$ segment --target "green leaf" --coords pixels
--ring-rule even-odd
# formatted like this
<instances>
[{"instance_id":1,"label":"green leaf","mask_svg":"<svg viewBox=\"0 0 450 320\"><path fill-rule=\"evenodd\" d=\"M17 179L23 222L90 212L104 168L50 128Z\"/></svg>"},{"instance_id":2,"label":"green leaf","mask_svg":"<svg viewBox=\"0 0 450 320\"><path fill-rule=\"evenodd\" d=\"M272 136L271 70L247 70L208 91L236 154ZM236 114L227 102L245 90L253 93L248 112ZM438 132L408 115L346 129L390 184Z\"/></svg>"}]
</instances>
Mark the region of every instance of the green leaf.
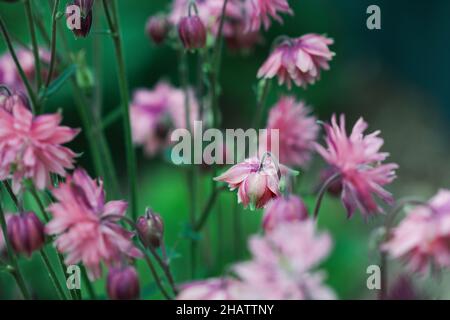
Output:
<instances>
[{"instance_id":1,"label":"green leaf","mask_svg":"<svg viewBox=\"0 0 450 320\"><path fill-rule=\"evenodd\" d=\"M45 94L45 98L47 98L56 93L65 83L71 76L75 74L77 68L77 64L72 64L63 71L55 80L51 82L47 90L40 94Z\"/></svg>"}]
</instances>

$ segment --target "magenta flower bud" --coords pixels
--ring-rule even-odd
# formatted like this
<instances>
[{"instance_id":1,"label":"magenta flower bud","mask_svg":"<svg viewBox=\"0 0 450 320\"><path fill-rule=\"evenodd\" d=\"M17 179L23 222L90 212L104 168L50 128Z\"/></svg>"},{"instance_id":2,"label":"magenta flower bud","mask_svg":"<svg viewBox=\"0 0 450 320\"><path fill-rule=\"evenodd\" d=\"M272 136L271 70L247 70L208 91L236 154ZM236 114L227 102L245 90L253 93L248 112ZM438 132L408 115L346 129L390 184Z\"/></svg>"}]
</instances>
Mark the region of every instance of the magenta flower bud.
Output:
<instances>
[{"instance_id":1,"label":"magenta flower bud","mask_svg":"<svg viewBox=\"0 0 450 320\"><path fill-rule=\"evenodd\" d=\"M72 31L76 37L83 37L83 38L87 37L91 29L92 25L92 8L95 0L73 0L67 4L67 7L74 6L79 6L81 15L80 20L79 26L74 28ZM66 10L66 15L69 19L73 13L69 10Z\"/></svg>"},{"instance_id":2,"label":"magenta flower bud","mask_svg":"<svg viewBox=\"0 0 450 320\"><path fill-rule=\"evenodd\" d=\"M163 239L164 229L164 224L162 219L160 215L151 211L151 209L147 209L145 216L139 217L137 221L137 228L140 238L144 245L148 247L150 246L154 248L160 248Z\"/></svg>"},{"instance_id":3,"label":"magenta flower bud","mask_svg":"<svg viewBox=\"0 0 450 320\"><path fill-rule=\"evenodd\" d=\"M138 276L136 270L130 266L126 266L128 267L111 268L108 273L107 280L107 292L110 299L115 300L134 300L139 298L140 292L140 288Z\"/></svg>"},{"instance_id":4,"label":"magenta flower bud","mask_svg":"<svg viewBox=\"0 0 450 320\"><path fill-rule=\"evenodd\" d=\"M26 212L19 215L13 215L9 218L7 230L9 239L13 248L16 252L25 254L26 256L30 257L34 251L39 250L43 246L45 241L44 226L34 212Z\"/></svg>"},{"instance_id":5,"label":"magenta flower bud","mask_svg":"<svg viewBox=\"0 0 450 320\"><path fill-rule=\"evenodd\" d=\"M197 16L186 16L181 19L178 26L178 33L181 40L185 49L190 50L199 49L205 47L206 43L206 29L201 19Z\"/></svg>"},{"instance_id":6,"label":"magenta flower bud","mask_svg":"<svg viewBox=\"0 0 450 320\"><path fill-rule=\"evenodd\" d=\"M157 44L161 44L166 38L169 31L169 23L167 19L165 17L161 16L153 16L148 19L146 26L146 32L156 45Z\"/></svg>"}]
</instances>

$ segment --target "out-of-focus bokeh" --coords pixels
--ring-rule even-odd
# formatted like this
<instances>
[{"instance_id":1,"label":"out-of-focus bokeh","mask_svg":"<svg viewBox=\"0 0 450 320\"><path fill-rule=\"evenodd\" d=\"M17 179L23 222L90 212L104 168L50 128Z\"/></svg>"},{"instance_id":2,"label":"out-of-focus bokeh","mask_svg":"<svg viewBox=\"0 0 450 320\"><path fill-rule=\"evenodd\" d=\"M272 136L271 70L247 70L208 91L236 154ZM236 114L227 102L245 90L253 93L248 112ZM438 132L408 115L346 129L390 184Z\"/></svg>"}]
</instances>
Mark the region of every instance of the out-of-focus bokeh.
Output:
<instances>
[{"instance_id":1,"label":"out-of-focus bokeh","mask_svg":"<svg viewBox=\"0 0 450 320\"><path fill-rule=\"evenodd\" d=\"M450 187L450 35L450 2L446 0L425 1L393 0L290 0L295 16L284 16L284 25L276 23L264 34L265 42L248 53L224 52L223 66L220 76L222 91L220 102L225 128L248 128L255 113L255 100L256 72L269 53L271 42L279 35L299 36L310 32L326 34L335 40L332 50L336 53L329 72L323 72L321 81L306 90L295 88L289 93L307 101L321 120L328 120L333 113L346 113L350 124L362 115L369 123L371 131L380 129L385 140L384 150L391 153L391 160L399 164L398 179L390 188L397 198L409 195L425 200L442 187ZM320 218L320 227L330 231L335 241L333 253L324 266L328 275L328 282L341 298L373 298L377 293L366 288L367 266L378 263L379 257L371 245L372 231L381 224L381 219L364 221L358 214L348 221L339 200L326 198ZM185 172L160 158L147 159L139 149L139 205L141 212L149 205L165 218L167 244L173 257L174 271L177 280L182 282L190 278L187 238L183 233L189 220L188 205L188 191ZM144 33L145 22L150 15L169 10L170 0L119 0L129 84L132 90L142 87L151 87L164 78L179 86L177 53L168 46L155 47ZM224 193L211 218L198 252L197 278L223 274L230 263L247 258L245 238L260 231L261 211L253 212L236 209L236 194ZM95 26L89 38L77 40L65 29L72 48L85 50L90 64L96 59L102 60L103 115L107 114L119 106L116 74L111 39ZM25 42L29 42L23 5L0 3L0 11L13 35ZM41 262L37 256L31 262L22 263L26 276L39 291L38 298L51 298L53 294ZM67 86L49 101L49 110L62 109L66 125L81 126L74 105L71 90ZM107 132L116 166L125 182L124 149L121 124L119 120ZM450 287L445 288L445 281L416 279L417 285L435 298L450 297ZM317 182L318 170L323 164L317 156L310 170L301 174L301 191L308 195ZM382 30L368 30L366 26L366 8L375 3L381 8ZM14 297L12 279L0 274L0 298ZM205 202L210 184L208 175L204 175L197 191L199 208ZM46 1L33 1L45 18L50 27L50 11ZM81 134L72 146L76 152L89 150ZM278 87L269 95L269 106L287 89ZM90 169L91 164L87 152L79 159L80 165ZM401 265L392 261L391 281L398 275ZM155 287L143 287L144 297L154 297ZM305 200L311 209L315 200L314 196L306 196ZM148 271L140 265L143 279L149 279ZM195 82L196 70L191 70L191 80ZM4 42L0 42L0 51L5 52ZM104 14L96 7L93 14ZM96 285L101 288L105 283L100 281ZM241 230L235 231L238 222Z\"/></svg>"}]
</instances>

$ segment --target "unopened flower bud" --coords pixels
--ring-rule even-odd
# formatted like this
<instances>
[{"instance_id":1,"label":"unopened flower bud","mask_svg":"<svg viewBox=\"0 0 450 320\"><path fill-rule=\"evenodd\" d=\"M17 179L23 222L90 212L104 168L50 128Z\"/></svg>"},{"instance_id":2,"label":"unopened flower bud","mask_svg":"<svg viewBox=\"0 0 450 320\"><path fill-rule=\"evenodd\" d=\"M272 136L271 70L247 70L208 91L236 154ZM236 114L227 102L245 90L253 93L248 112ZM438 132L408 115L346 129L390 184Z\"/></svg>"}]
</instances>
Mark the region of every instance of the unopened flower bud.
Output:
<instances>
[{"instance_id":1,"label":"unopened flower bud","mask_svg":"<svg viewBox=\"0 0 450 320\"><path fill-rule=\"evenodd\" d=\"M139 298L140 292L140 288L138 276L136 271L134 267L129 266L125 267L111 268L108 273L107 280L107 292L110 299L115 300L134 300Z\"/></svg>"},{"instance_id":2,"label":"unopened flower bud","mask_svg":"<svg viewBox=\"0 0 450 320\"><path fill-rule=\"evenodd\" d=\"M178 26L178 31L180 39L182 42L185 49L190 50L199 49L205 47L206 43L206 29L201 19L197 16L186 16L181 19Z\"/></svg>"},{"instance_id":3,"label":"unopened flower bud","mask_svg":"<svg viewBox=\"0 0 450 320\"><path fill-rule=\"evenodd\" d=\"M74 27L72 31L76 37L87 37L91 29L92 25L92 9L94 0L74 0L69 2L66 8L66 15L68 19L75 19ZM78 6L80 14L79 17L74 16L74 12L72 9L73 6Z\"/></svg>"},{"instance_id":4,"label":"unopened flower bud","mask_svg":"<svg viewBox=\"0 0 450 320\"><path fill-rule=\"evenodd\" d=\"M14 250L19 253L22 253L30 257L34 251L39 250L44 245L45 239L44 226L34 212L27 212L17 215L13 215L9 218L7 230L8 232L8 237Z\"/></svg>"},{"instance_id":5,"label":"unopened flower bud","mask_svg":"<svg viewBox=\"0 0 450 320\"><path fill-rule=\"evenodd\" d=\"M165 17L161 16L153 16L148 19L146 26L146 32L153 41L156 44L160 44L165 40L169 30L169 23L168 21Z\"/></svg>"},{"instance_id":6,"label":"unopened flower bud","mask_svg":"<svg viewBox=\"0 0 450 320\"><path fill-rule=\"evenodd\" d=\"M139 217L137 221L137 229L141 240L146 247L150 246L154 248L160 248L163 238L164 230L164 224L162 219L160 215L151 211L151 209L147 209L145 216Z\"/></svg>"}]
</instances>

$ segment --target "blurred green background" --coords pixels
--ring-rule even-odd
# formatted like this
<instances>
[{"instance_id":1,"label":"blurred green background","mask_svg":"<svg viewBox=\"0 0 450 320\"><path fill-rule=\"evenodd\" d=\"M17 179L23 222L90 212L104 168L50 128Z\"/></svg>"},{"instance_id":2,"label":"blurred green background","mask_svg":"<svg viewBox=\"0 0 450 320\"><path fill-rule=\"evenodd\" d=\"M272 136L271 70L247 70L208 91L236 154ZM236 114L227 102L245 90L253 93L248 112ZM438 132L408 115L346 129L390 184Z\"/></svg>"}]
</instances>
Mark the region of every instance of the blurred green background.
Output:
<instances>
[{"instance_id":1,"label":"blurred green background","mask_svg":"<svg viewBox=\"0 0 450 320\"><path fill-rule=\"evenodd\" d=\"M265 35L265 43L246 55L225 52L220 79L223 88L220 104L224 119L224 128L247 128L254 117L256 72L268 54L272 40L279 35L299 36L308 32L325 33L336 41L331 50L337 53L329 71L323 73L321 81L306 90L295 88L289 93L307 101L322 120L328 120L332 113L345 113L351 124L361 115L369 122L371 131L380 129L385 140L385 150L391 153L391 160L399 164L398 179L390 188L397 198L410 195L425 199L443 187L450 188L450 88L450 34L450 1L368 0L290 0L295 16L284 16L284 25L275 23ZM370 246L372 230L381 223L381 219L364 221L358 214L348 221L339 200L326 197L320 220L321 228L329 230L335 241L333 252L324 265L328 275L328 282L341 298L373 298L376 294L366 288L366 267L378 263L379 257ZM139 149L139 206L142 213L148 205L165 218L167 245L173 255L173 266L176 280L182 282L190 279L189 245L184 230L189 219L188 204L189 190L186 185L186 172L160 159L147 159ZM173 84L179 85L177 53L168 46L155 47L144 34L145 21L149 16L169 9L169 0L119 0L130 89L152 86L162 78L170 79ZM262 213L241 210L235 205L236 195L228 192L222 194L199 244L196 278L221 275L234 262L248 257L245 240L251 234L259 232ZM85 48L90 64L96 57L102 60L103 115L107 114L119 106L116 72L111 39L95 28L89 38L77 40L66 30L73 51ZM39 257L35 255L31 261L21 260L27 280L35 290L36 298L55 298L54 293ZM0 3L0 11L13 35L29 43L23 3L10 4ZM68 85L49 101L48 111L63 109L65 124L81 127L70 89ZM108 128L107 133L116 166L123 179L122 190L127 191L121 121ZM434 280L419 278L416 284L435 297L450 297L450 286ZM307 193L315 186L322 163L317 156L311 168L301 175L301 191ZM374 3L381 7L382 29L371 31L366 28L366 7ZM16 294L12 279L0 273L0 298L14 298ZM143 298L157 297L145 265L139 265L143 284ZM202 207L209 193L210 173L204 173L198 187L198 207ZM46 24L50 27L50 12L46 0L34 1L45 16ZM77 153L89 149L81 134L71 146ZM79 165L93 170L87 151L79 160ZM285 88L277 88L269 95L269 105L273 104ZM400 265L393 263L391 279L395 279ZM315 200L311 195L304 198L311 209ZM104 281L97 281L98 292L103 292ZM103 15L103 11L95 8L93 13ZM0 51L5 52L4 43L0 42ZM195 73L192 69L191 80L195 82Z\"/></svg>"}]
</instances>

